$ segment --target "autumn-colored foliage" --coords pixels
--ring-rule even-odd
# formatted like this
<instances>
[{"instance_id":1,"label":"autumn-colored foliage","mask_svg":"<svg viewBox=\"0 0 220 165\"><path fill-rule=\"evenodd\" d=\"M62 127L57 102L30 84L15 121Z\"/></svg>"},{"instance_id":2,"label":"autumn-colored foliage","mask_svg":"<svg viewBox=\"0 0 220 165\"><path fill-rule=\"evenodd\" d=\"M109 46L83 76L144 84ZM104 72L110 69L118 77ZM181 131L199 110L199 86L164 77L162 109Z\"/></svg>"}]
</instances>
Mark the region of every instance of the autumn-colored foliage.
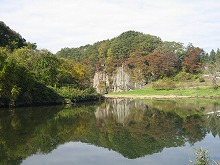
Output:
<instances>
[{"instance_id":1,"label":"autumn-colored foliage","mask_svg":"<svg viewBox=\"0 0 220 165\"><path fill-rule=\"evenodd\" d=\"M148 74L150 74L154 80L155 79L166 77L169 77L175 75L178 71L178 60L173 53L169 52L164 53L160 54L159 52L155 52L151 54L150 54L146 57L148 65Z\"/></svg>"},{"instance_id":2,"label":"autumn-colored foliage","mask_svg":"<svg viewBox=\"0 0 220 165\"><path fill-rule=\"evenodd\" d=\"M199 73L201 70L203 66L202 59L201 61L202 57L203 51L201 48L195 47L191 45L190 44L187 48L185 55L184 61L182 63L182 67L185 72L192 73Z\"/></svg>"},{"instance_id":3,"label":"autumn-colored foliage","mask_svg":"<svg viewBox=\"0 0 220 165\"><path fill-rule=\"evenodd\" d=\"M63 48L56 54L61 57L70 58L74 59L75 61L82 62L86 68L89 77L93 78L95 71L104 71L108 74L111 75L117 67L125 66L129 73L132 78L137 80L144 79L145 82L157 80L161 78L174 76L181 70L188 73L197 74L202 70L203 66L203 51L201 48L195 47L191 44L185 48L182 43L176 42L163 41L158 37L134 31L127 31L118 36L114 38L109 40L105 40L97 42L92 45L88 45L82 46L78 48Z\"/></svg>"}]
</instances>

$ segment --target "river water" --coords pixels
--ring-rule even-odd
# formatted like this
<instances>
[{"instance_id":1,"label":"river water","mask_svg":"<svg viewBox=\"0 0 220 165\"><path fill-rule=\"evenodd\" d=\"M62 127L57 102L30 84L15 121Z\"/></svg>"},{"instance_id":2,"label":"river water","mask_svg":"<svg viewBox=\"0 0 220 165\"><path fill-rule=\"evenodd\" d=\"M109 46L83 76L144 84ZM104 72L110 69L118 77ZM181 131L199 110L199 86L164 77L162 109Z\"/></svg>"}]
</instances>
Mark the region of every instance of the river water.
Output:
<instances>
[{"instance_id":1,"label":"river water","mask_svg":"<svg viewBox=\"0 0 220 165\"><path fill-rule=\"evenodd\" d=\"M5 165L51 165L70 165L74 164L81 165L127 165L131 164L140 165L144 164L163 165L188 165L190 160L195 161L195 153L197 149L201 147L205 150L208 150L210 158L216 161L220 161L220 117L217 111L220 109L219 102L214 100L210 101L204 100L187 99L173 100L142 100L120 99L110 99L100 103L90 103L78 104L71 106L56 106L32 107L0 110L0 164Z\"/></svg>"}]
</instances>

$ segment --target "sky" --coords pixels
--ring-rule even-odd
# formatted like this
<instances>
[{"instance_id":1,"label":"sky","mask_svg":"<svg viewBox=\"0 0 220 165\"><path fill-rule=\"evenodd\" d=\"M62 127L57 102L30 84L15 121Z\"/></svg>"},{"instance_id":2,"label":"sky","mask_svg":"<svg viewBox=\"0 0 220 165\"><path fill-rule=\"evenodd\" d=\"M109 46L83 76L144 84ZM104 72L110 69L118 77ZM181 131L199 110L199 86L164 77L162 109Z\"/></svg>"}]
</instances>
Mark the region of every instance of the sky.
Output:
<instances>
[{"instance_id":1,"label":"sky","mask_svg":"<svg viewBox=\"0 0 220 165\"><path fill-rule=\"evenodd\" d=\"M160 37L164 41L174 41L183 43L186 47L190 42L195 46L202 48L208 53L213 49L216 50L220 47L220 0L0 0L0 20L12 29L19 33L24 38L29 42L36 43L39 49L47 49L55 53L62 48L69 47L77 47L116 37L125 31L132 30Z\"/></svg>"}]
</instances>

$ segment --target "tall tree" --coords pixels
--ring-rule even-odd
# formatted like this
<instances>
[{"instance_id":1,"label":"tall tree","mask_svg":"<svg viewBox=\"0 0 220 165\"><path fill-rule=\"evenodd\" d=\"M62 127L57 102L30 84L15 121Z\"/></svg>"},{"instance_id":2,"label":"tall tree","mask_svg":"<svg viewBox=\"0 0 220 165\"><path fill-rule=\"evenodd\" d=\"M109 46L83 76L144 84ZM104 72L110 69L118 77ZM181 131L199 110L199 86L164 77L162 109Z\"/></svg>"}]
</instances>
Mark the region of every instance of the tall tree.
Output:
<instances>
[{"instance_id":1,"label":"tall tree","mask_svg":"<svg viewBox=\"0 0 220 165\"><path fill-rule=\"evenodd\" d=\"M212 78L213 88L216 89L218 88L217 79L218 75L219 77L220 67L220 51L218 48L216 53L213 49L212 49L210 53L208 62L206 64L206 70L205 70L209 75Z\"/></svg>"},{"instance_id":2,"label":"tall tree","mask_svg":"<svg viewBox=\"0 0 220 165\"><path fill-rule=\"evenodd\" d=\"M210 61L215 62L216 60L216 54L214 50L212 49L210 53L209 58Z\"/></svg>"}]
</instances>

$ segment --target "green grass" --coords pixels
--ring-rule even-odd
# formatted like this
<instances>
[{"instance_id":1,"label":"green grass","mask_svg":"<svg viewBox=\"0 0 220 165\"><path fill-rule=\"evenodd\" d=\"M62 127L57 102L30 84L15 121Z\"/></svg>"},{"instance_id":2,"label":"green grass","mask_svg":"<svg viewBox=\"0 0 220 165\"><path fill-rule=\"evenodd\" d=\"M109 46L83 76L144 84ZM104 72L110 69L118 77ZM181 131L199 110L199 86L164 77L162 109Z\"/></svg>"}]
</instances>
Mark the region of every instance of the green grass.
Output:
<instances>
[{"instance_id":1,"label":"green grass","mask_svg":"<svg viewBox=\"0 0 220 165\"><path fill-rule=\"evenodd\" d=\"M155 95L170 95L187 96L196 96L203 97L201 96L208 97L220 97L220 88L216 90L215 90L211 88L187 88L183 89L165 90L157 90L150 88L143 88L141 89L124 92L113 92L108 94L121 95Z\"/></svg>"}]
</instances>

